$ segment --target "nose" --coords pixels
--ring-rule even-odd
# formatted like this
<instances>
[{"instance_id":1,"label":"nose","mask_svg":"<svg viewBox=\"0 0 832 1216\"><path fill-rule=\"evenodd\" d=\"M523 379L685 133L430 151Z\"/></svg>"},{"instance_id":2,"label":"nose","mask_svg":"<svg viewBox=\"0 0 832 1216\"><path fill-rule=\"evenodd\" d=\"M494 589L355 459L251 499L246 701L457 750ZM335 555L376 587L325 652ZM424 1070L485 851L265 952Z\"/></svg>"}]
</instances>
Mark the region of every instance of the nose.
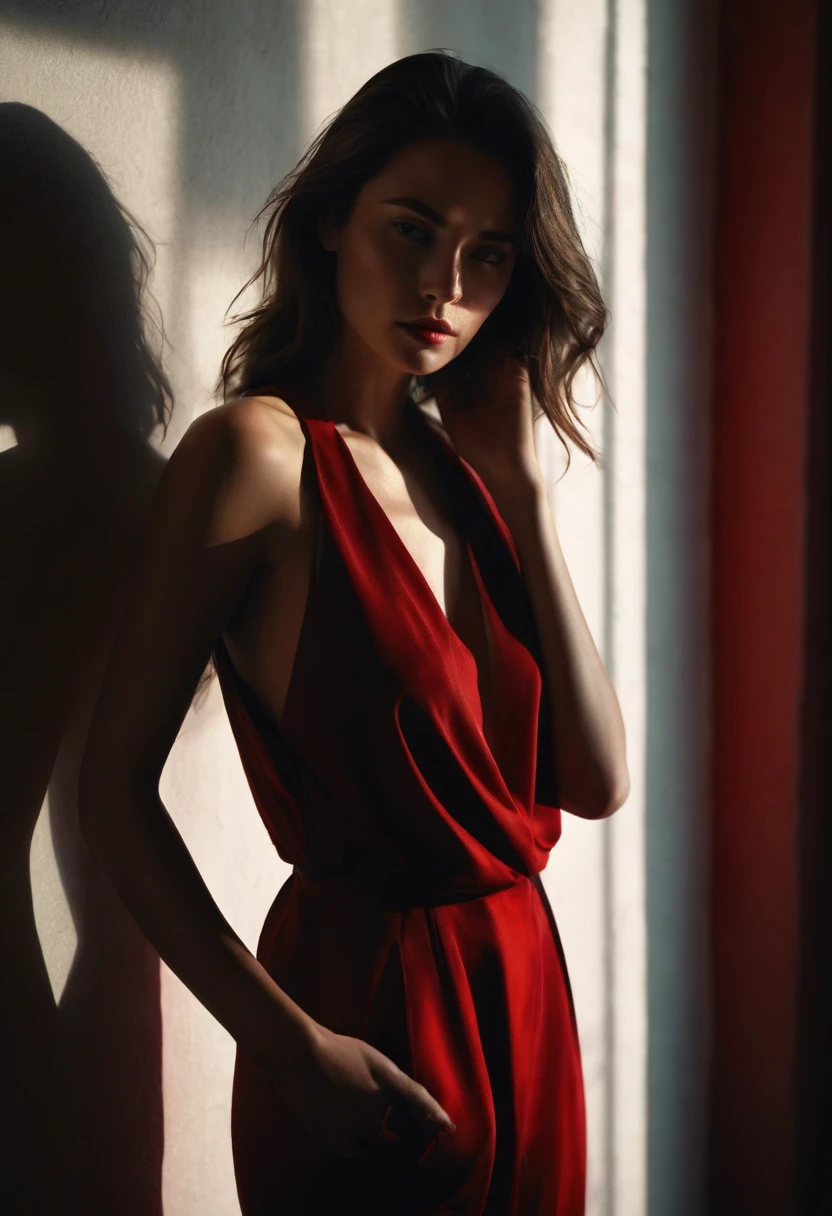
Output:
<instances>
[{"instance_id":1,"label":"nose","mask_svg":"<svg viewBox=\"0 0 832 1216\"><path fill-rule=\"evenodd\" d=\"M422 266L420 293L424 299L441 304L456 303L462 296L462 260L459 250L436 249L431 257Z\"/></svg>"}]
</instances>

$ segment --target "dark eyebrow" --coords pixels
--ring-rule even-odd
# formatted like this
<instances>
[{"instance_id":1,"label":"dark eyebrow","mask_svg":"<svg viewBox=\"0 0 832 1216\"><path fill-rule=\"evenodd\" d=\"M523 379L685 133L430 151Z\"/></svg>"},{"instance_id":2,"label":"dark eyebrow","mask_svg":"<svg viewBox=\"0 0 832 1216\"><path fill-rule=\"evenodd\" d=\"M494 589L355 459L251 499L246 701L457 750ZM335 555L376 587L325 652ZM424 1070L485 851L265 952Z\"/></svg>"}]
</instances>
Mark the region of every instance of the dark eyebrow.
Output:
<instances>
[{"instance_id":1,"label":"dark eyebrow","mask_svg":"<svg viewBox=\"0 0 832 1216\"><path fill-rule=\"evenodd\" d=\"M412 197L401 197L392 199L382 200L384 204L403 206L420 214L438 227L445 227L447 222L438 212L420 199ZM516 240L510 233L496 230L484 230L479 233L479 239L489 240L507 244L516 245Z\"/></svg>"}]
</instances>

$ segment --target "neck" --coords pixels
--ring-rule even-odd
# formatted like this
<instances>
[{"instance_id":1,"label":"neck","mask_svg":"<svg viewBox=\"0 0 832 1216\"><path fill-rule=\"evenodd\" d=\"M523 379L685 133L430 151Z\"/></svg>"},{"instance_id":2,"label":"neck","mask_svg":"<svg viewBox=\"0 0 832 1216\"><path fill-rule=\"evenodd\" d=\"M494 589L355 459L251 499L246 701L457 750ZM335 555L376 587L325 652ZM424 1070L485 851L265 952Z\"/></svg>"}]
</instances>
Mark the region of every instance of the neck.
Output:
<instances>
[{"instance_id":1,"label":"neck","mask_svg":"<svg viewBox=\"0 0 832 1216\"><path fill-rule=\"evenodd\" d=\"M385 363L359 339L347 331L335 362L305 387L303 394L315 415L331 419L371 438L391 454L406 443L406 426L405 409L410 393L413 376Z\"/></svg>"}]
</instances>

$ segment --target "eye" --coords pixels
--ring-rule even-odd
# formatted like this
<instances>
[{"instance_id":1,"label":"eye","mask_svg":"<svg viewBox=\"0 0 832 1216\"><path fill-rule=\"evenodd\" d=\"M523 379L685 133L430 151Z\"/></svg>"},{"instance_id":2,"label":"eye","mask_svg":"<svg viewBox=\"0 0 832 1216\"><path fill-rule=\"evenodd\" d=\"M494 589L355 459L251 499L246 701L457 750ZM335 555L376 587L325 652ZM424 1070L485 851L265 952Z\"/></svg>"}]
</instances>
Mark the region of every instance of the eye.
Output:
<instances>
[{"instance_id":1,"label":"eye","mask_svg":"<svg viewBox=\"0 0 832 1216\"><path fill-rule=\"evenodd\" d=\"M488 264L499 265L506 261L508 256L503 250L495 246L484 246L474 251L473 256L479 260Z\"/></svg>"},{"instance_id":2,"label":"eye","mask_svg":"<svg viewBox=\"0 0 832 1216\"><path fill-rule=\"evenodd\" d=\"M393 227L406 239L415 243L426 243L429 239L429 235L425 230L414 224L407 221L393 221Z\"/></svg>"}]
</instances>

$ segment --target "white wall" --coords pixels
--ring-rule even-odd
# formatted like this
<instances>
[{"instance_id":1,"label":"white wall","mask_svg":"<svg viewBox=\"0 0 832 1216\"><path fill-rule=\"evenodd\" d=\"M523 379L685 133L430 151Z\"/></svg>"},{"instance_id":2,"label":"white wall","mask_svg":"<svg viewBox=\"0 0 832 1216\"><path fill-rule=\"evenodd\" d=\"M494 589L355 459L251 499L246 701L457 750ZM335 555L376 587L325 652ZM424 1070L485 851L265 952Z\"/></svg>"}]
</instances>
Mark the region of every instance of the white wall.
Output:
<instances>
[{"instance_id":1,"label":"white wall","mask_svg":"<svg viewBox=\"0 0 832 1216\"><path fill-rule=\"evenodd\" d=\"M628 804L606 824L568 820L544 877L562 932L577 1003L588 1096L591 1216L643 1216L683 1216L700 1211L703 1021L691 1017L692 978L701 977L704 957L702 872L705 748L704 442L701 430L688 431L697 393L705 400L707 269L691 284L679 279L691 261L650 262L647 227L670 257L681 241L701 259L706 255L707 221L676 206L689 169L690 118L679 90L684 30L694 17L679 0L649 26L646 0L526 0L500 5L311 0L297 6L260 1L190 10L147 0L108 11L83 2L65 19L38 2L0 19L2 97L38 105L90 148L159 246L155 290L166 319L178 405L168 452L194 415L207 407L223 348L222 315L251 263L242 238L271 186L292 164L315 129L372 72L401 54L442 45L503 72L541 105L571 172L588 246L595 253L613 320L603 356L616 411L600 404L586 419L608 456L603 474L578 456L562 482L559 446L541 430L540 450L567 559L589 623L614 677L627 722L632 791ZM203 707L191 711L166 768L162 794L226 916L253 948L266 908L286 875L255 815L215 685ZM228 1216L237 1210L227 1127L234 1044L163 967L164 1216ZM71 916L51 850L46 808L31 853L36 915L58 1003L74 950ZM662 56L658 75L647 76L648 32ZM592 402L596 388L584 382L581 399Z\"/></svg>"}]
</instances>

